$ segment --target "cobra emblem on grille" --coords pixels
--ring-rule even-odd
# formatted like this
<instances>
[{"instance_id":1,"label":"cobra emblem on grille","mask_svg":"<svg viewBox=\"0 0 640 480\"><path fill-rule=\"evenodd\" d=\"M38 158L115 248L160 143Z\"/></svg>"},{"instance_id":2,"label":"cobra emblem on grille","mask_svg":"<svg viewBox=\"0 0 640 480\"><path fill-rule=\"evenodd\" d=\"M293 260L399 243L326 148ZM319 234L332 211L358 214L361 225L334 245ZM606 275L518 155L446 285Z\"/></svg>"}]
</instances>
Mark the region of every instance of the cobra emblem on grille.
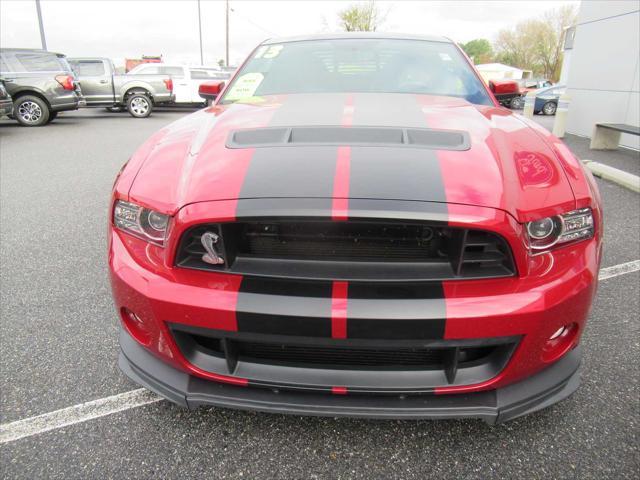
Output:
<instances>
[{"instance_id":1,"label":"cobra emblem on grille","mask_svg":"<svg viewBox=\"0 0 640 480\"><path fill-rule=\"evenodd\" d=\"M201 237L201 242L203 246L207 253L202 256L202 260L207 263L215 265L224 264L224 259L219 254L215 245L219 241L219 236L215 233L207 231Z\"/></svg>"}]
</instances>

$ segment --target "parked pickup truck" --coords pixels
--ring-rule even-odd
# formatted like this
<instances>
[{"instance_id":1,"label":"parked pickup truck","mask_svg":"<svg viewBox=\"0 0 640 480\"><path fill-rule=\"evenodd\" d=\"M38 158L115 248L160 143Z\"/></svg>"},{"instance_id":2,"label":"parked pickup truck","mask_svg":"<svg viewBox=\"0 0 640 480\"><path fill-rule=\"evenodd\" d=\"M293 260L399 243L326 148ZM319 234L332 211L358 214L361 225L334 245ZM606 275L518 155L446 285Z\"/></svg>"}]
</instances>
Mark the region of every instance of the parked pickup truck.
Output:
<instances>
[{"instance_id":1,"label":"parked pickup truck","mask_svg":"<svg viewBox=\"0 0 640 480\"><path fill-rule=\"evenodd\" d=\"M122 75L116 74L114 66L111 60L107 58L68 58L80 84L88 107L126 108L133 117L141 118L148 117L151 113L155 105L174 102L173 87L173 82L169 75L126 74Z\"/></svg>"}]
</instances>

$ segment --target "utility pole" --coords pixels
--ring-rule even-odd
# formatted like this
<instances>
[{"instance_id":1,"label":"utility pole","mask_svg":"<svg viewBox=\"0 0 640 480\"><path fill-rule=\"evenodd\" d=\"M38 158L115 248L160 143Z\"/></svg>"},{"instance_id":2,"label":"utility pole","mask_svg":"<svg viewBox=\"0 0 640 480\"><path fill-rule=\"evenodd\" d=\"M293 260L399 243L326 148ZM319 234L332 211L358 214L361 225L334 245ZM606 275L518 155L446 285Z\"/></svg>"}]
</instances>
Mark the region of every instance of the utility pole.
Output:
<instances>
[{"instance_id":1,"label":"utility pole","mask_svg":"<svg viewBox=\"0 0 640 480\"><path fill-rule=\"evenodd\" d=\"M201 9L200 0L197 0L198 8L198 13L199 33L200 55L200 65L204 65L203 58L203 54L202 33L201 13Z\"/></svg>"},{"instance_id":2,"label":"utility pole","mask_svg":"<svg viewBox=\"0 0 640 480\"><path fill-rule=\"evenodd\" d=\"M225 64L228 68L229 64L229 4L228 0L226 0L226 26L225 30L226 34L226 40L225 44L226 50L226 62Z\"/></svg>"},{"instance_id":3,"label":"utility pole","mask_svg":"<svg viewBox=\"0 0 640 480\"><path fill-rule=\"evenodd\" d=\"M42 49L47 51L44 29L43 25L41 9L40 4L40 0L35 0L38 18Z\"/></svg>"}]
</instances>

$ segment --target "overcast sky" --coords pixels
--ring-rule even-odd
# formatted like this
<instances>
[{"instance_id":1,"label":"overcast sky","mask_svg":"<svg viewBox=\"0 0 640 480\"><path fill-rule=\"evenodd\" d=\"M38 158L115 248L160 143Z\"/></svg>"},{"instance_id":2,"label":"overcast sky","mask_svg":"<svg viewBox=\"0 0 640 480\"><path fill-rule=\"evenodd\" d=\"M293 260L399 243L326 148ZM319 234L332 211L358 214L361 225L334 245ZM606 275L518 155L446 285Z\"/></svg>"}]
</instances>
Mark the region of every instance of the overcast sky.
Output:
<instances>
[{"instance_id":1,"label":"overcast sky","mask_svg":"<svg viewBox=\"0 0 640 480\"><path fill-rule=\"evenodd\" d=\"M104 56L114 58L119 64L124 57L136 58L142 55L163 55L166 61L182 63L199 63L198 16L197 0L135 0L123 1L83 0L41 0L42 12L48 49L72 56ZM394 32L445 35L461 43L478 37L492 40L499 29L511 27L519 21L537 17L545 11L566 4L578 5L580 1L398 1L394 2L378 1L380 10L388 13L385 22L379 30ZM232 1L230 7L230 62L238 64L256 44L268 37L339 31L338 12L353 2L327 1ZM40 48L35 0L0 0L0 46ZM201 0L204 60L207 65L224 58L225 1Z\"/></svg>"}]
</instances>

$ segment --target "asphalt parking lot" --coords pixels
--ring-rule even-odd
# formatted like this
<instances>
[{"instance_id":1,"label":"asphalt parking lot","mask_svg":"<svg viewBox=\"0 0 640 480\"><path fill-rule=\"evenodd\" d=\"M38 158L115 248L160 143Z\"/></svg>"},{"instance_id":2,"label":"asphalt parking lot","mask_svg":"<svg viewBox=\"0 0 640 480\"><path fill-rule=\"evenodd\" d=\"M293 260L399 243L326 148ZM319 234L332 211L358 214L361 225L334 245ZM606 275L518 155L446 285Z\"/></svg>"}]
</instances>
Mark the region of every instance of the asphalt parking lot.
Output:
<instances>
[{"instance_id":1,"label":"asphalt parking lot","mask_svg":"<svg viewBox=\"0 0 640 480\"><path fill-rule=\"evenodd\" d=\"M0 445L0 473L3 478L215 478L637 478L640 467L639 327L640 271L602 280L583 343L582 387L569 399L539 413L491 428L480 421L376 421L271 415L209 408L188 412L163 400ZM162 126L183 116L186 111L158 111L146 120L94 109L67 113L45 128L22 128L8 120L0 120L0 295L1 323L0 422L4 424L136 389L117 368L117 323L108 285L105 248L108 198L115 173L144 139ZM599 180L606 218L604 268L640 259L640 195Z\"/></svg>"}]
</instances>

